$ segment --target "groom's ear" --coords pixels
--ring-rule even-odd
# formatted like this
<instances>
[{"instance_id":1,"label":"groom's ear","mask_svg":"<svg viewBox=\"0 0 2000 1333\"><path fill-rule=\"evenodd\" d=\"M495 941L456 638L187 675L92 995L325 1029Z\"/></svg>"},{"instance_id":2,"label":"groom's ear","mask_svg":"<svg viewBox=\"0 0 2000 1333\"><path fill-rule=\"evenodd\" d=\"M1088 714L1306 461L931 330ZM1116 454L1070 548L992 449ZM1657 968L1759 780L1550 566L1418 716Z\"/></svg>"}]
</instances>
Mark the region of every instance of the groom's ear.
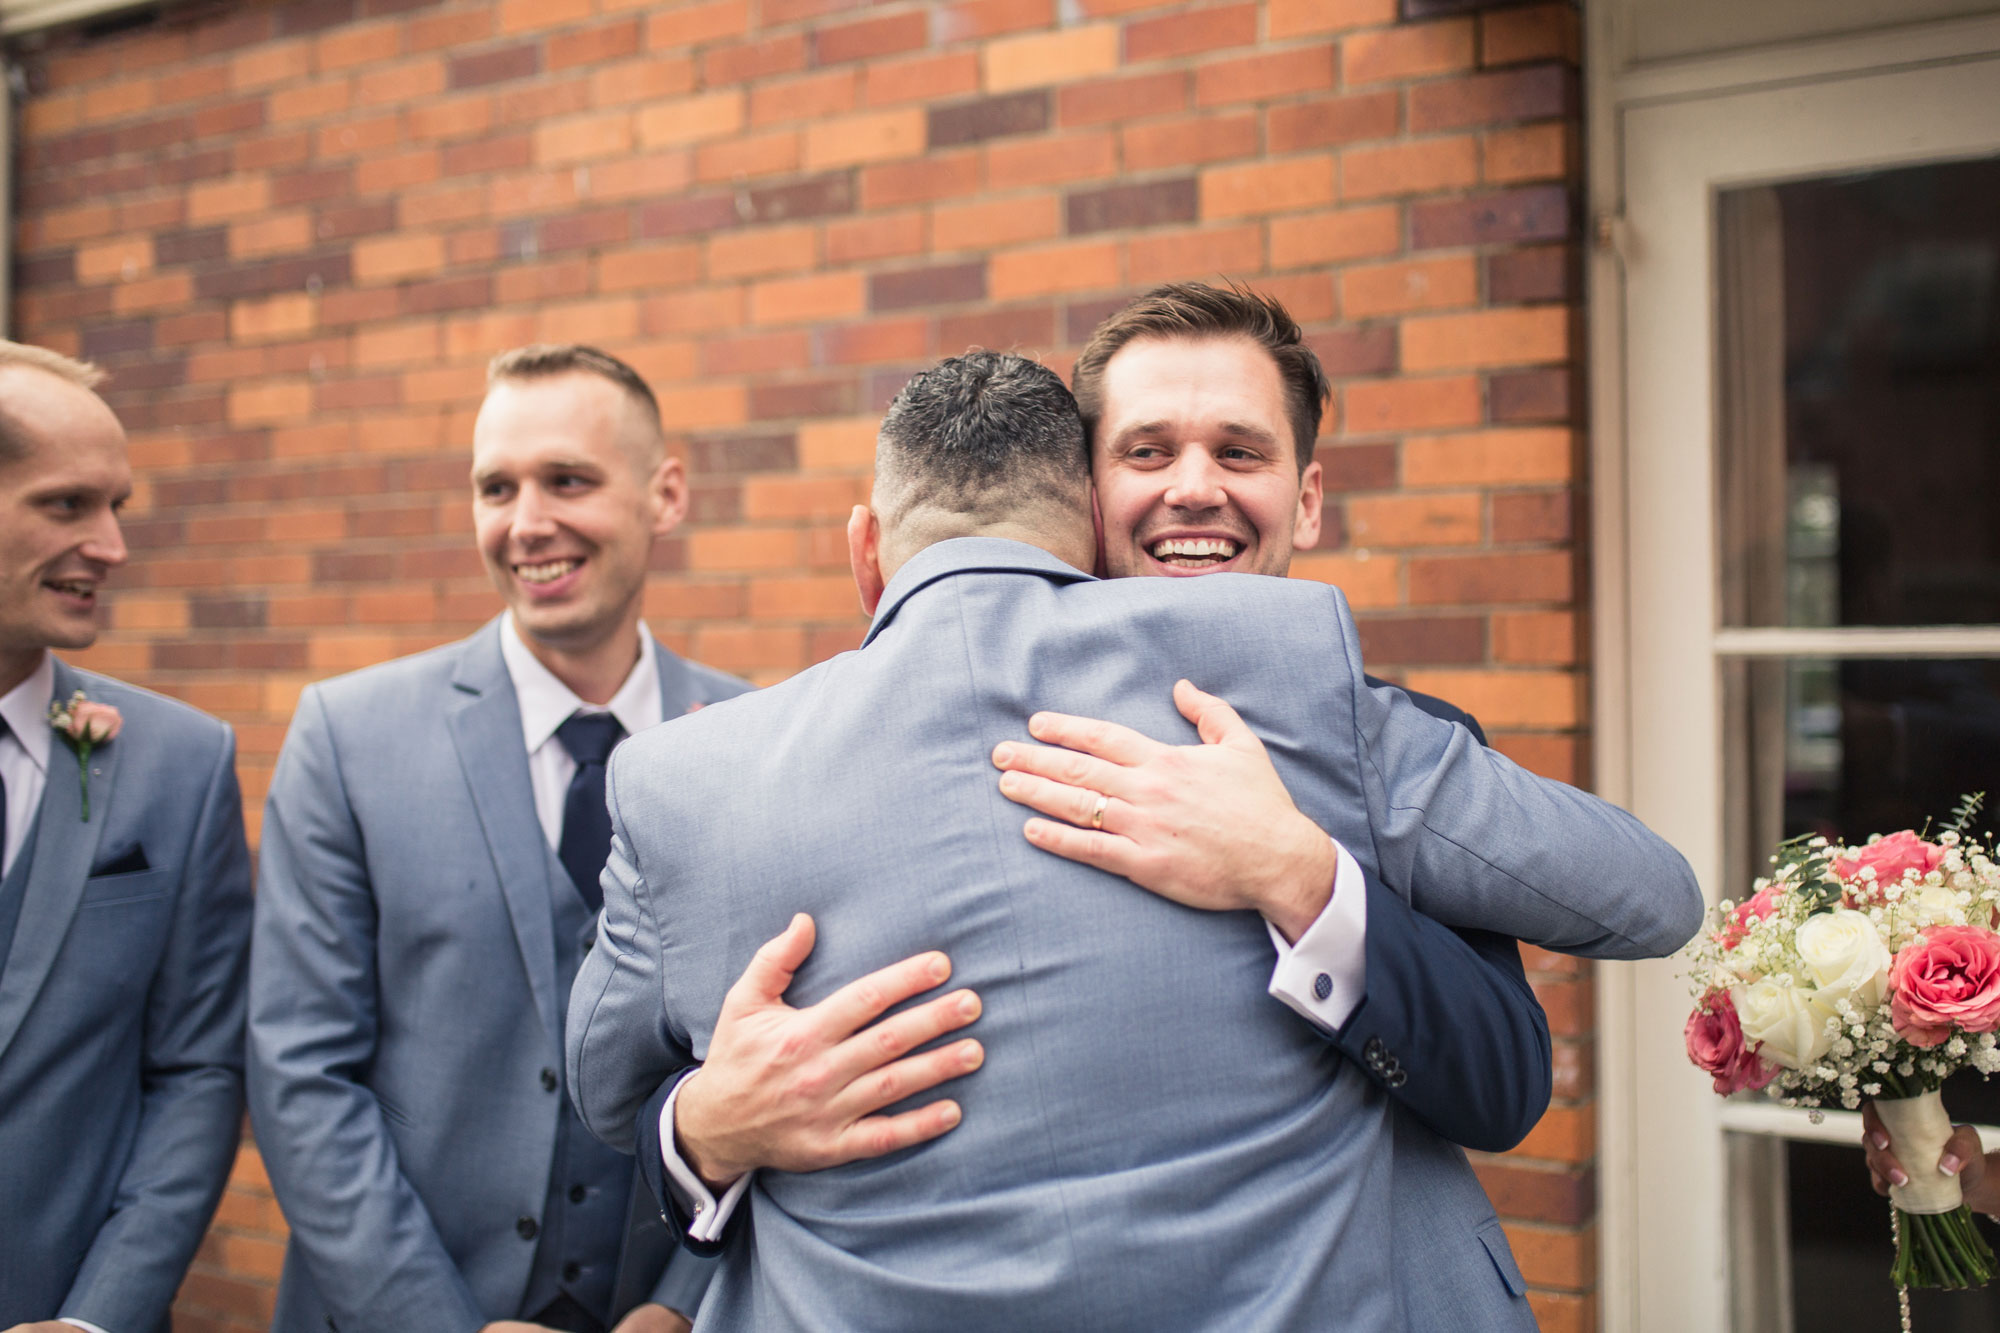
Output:
<instances>
[{"instance_id":1,"label":"groom's ear","mask_svg":"<svg viewBox=\"0 0 2000 1333\"><path fill-rule=\"evenodd\" d=\"M875 613L885 588L880 559L881 523L868 506L857 505L853 508L847 527L847 534L851 568L865 614L872 617Z\"/></svg>"}]
</instances>

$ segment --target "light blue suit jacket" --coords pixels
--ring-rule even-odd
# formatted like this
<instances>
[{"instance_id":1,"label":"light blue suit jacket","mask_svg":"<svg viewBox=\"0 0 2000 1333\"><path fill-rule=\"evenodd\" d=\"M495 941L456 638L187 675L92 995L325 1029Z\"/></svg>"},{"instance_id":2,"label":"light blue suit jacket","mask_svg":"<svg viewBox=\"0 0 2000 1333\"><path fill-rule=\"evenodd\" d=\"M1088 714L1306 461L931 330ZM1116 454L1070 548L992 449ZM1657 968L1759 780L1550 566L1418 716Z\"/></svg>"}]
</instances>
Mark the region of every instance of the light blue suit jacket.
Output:
<instances>
[{"instance_id":1,"label":"light blue suit jacket","mask_svg":"<svg viewBox=\"0 0 2000 1333\"><path fill-rule=\"evenodd\" d=\"M1260 993L1270 945L1254 914L1191 912L1101 873L1038 853L1019 836L1020 811L997 794L988 754L1041 707L1110 718L1166 740L1193 739L1171 704L1171 682L1183 674L1230 699L1267 744L1294 800L1384 884L1414 889L1416 907L1454 927L1508 930L1551 946L1639 955L1673 947L1697 927L1701 899L1683 859L1625 814L1573 789L1532 777L1392 691L1363 686L1352 623L1338 591L1294 581L1233 577L1097 582L1030 546L965 538L924 550L893 579L866 645L778 686L638 737L612 763L613 846L600 945L577 978L568 1039L573 1089L588 1124L613 1142L631 1142L636 1112L667 1075L704 1055L722 996L755 949L801 907L819 918L819 943L787 998L810 1004L845 980L926 947L948 950L960 982L982 993L986 1066L953 1086L967 1113L954 1133L912 1151L809 1175L759 1172L745 1232L728 1250L700 1320L703 1329L1191 1329L1403 1328L1408 1320L1385 1219L1397 1192L1386 1097L1310 1025Z\"/></svg>"},{"instance_id":2,"label":"light blue suit jacket","mask_svg":"<svg viewBox=\"0 0 2000 1333\"><path fill-rule=\"evenodd\" d=\"M312 686L303 695L273 779L263 831L251 974L249 1102L254 1131L292 1232L273 1328L282 1333L416 1329L453 1333L519 1314L537 1248L521 1221L542 1215L559 1127L562 1039L549 876L561 874L537 821L517 705L501 652L498 619L466 641ZM635 1201L613 1311L666 1295L673 1240L641 1201ZM663 716L730 697L747 685L658 649Z\"/></svg>"},{"instance_id":3,"label":"light blue suit jacket","mask_svg":"<svg viewBox=\"0 0 2000 1333\"><path fill-rule=\"evenodd\" d=\"M90 755L90 820L84 821L78 760L66 743L54 743L35 835L35 852L0 985L0 1326L72 1315L116 1333L164 1331L171 1302L223 1189L241 1135L244 985L251 908L249 871L231 732L225 725L178 702L57 662L54 693L64 701L77 689L121 710L124 730Z\"/></svg>"}]
</instances>

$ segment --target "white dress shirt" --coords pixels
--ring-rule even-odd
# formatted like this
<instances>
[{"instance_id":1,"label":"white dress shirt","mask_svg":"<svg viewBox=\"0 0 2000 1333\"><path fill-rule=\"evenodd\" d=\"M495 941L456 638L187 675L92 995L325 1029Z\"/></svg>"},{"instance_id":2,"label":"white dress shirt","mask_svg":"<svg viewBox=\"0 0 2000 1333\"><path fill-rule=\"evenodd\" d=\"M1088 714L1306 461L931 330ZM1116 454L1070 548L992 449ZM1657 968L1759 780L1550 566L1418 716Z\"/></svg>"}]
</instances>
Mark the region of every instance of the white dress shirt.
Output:
<instances>
[{"instance_id":1,"label":"white dress shirt","mask_svg":"<svg viewBox=\"0 0 2000 1333\"><path fill-rule=\"evenodd\" d=\"M1266 992L1327 1032L1339 1031L1365 994L1366 890L1361 867L1336 839L1337 870L1332 895L1320 914L1295 943L1289 945L1275 927L1266 924L1278 957ZM669 1096L660 1113L659 1133L667 1180L692 1220L687 1234L697 1242L717 1241L755 1172L738 1177L719 1199L679 1155L674 1134L674 1106L684 1081Z\"/></svg>"},{"instance_id":2,"label":"white dress shirt","mask_svg":"<svg viewBox=\"0 0 2000 1333\"><path fill-rule=\"evenodd\" d=\"M565 800L577 764L554 733L576 711L613 714L629 736L663 721L655 643L643 624L639 625L640 652L638 661L607 706L586 704L530 652L509 614L501 630L502 657L517 696L537 816L550 848L559 850Z\"/></svg>"},{"instance_id":3,"label":"white dress shirt","mask_svg":"<svg viewBox=\"0 0 2000 1333\"><path fill-rule=\"evenodd\" d=\"M47 717L54 690L54 660L44 651L40 664L27 678L0 699L0 717L6 721L7 732L0 736L0 781L5 787L5 837L0 849L0 880L8 873L35 820L46 783L47 770L54 734Z\"/></svg>"}]
</instances>

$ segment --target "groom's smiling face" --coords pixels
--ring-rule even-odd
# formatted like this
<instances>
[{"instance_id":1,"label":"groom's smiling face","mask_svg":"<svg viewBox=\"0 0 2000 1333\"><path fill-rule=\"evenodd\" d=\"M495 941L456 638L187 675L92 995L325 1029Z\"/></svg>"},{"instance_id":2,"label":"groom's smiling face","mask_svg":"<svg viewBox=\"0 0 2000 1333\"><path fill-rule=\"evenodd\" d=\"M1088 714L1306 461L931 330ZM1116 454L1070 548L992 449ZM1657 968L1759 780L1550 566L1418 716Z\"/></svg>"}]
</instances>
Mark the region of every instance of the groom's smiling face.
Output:
<instances>
[{"instance_id":1,"label":"groom's smiling face","mask_svg":"<svg viewBox=\"0 0 2000 1333\"><path fill-rule=\"evenodd\" d=\"M619 387L593 373L571 372L538 378L495 383L482 406L474 430L473 488L476 541L487 569L525 636L565 652L587 651L637 619L652 542L675 527L686 508L682 474Z\"/></svg>"},{"instance_id":2,"label":"groom's smiling face","mask_svg":"<svg viewBox=\"0 0 2000 1333\"><path fill-rule=\"evenodd\" d=\"M1106 571L1114 578L1141 575L1186 576L1218 572L1286 574L1294 549L1309 549L1318 539L1321 512L1319 463L1298 467L1283 382L1273 357L1247 336L1136 339L1118 351L1104 367L1101 383L1102 411L1092 440L1091 465L1100 511Z\"/></svg>"}]
</instances>

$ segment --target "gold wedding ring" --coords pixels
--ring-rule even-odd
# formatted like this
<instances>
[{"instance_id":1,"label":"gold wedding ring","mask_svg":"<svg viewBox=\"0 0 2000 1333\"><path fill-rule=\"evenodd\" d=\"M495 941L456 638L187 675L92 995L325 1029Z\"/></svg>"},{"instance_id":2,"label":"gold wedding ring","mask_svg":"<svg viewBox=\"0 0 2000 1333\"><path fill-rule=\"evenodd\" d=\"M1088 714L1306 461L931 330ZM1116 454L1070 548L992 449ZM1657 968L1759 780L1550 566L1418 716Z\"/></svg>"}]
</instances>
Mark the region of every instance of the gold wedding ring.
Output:
<instances>
[{"instance_id":1,"label":"gold wedding ring","mask_svg":"<svg viewBox=\"0 0 2000 1333\"><path fill-rule=\"evenodd\" d=\"M1103 819L1108 803L1108 796L1099 792L1091 817L1090 826L1093 830L1102 831Z\"/></svg>"}]
</instances>

